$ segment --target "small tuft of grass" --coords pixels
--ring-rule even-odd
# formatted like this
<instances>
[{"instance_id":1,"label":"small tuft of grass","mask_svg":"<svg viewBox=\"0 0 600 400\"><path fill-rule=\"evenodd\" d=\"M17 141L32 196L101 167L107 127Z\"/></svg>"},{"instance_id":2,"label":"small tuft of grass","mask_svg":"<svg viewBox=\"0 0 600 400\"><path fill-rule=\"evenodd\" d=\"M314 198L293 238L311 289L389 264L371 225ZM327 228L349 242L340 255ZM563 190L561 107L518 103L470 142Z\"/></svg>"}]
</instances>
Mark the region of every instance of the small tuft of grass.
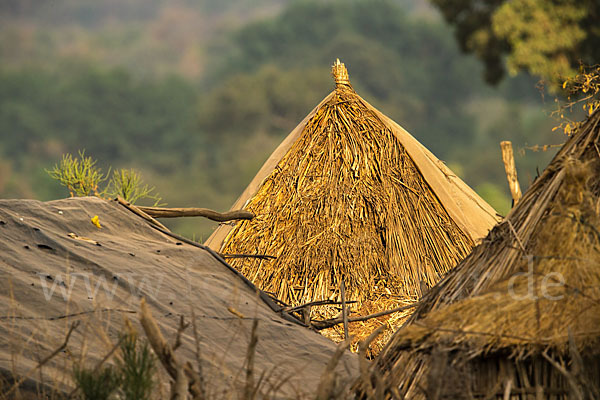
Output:
<instances>
[{"instance_id":1,"label":"small tuft of grass","mask_svg":"<svg viewBox=\"0 0 600 400\"><path fill-rule=\"evenodd\" d=\"M121 197L132 204L141 199L149 199L154 200L154 206L158 206L162 199L159 194L154 192L155 188L143 183L140 173L132 169L124 169L114 170L111 176L110 171L105 175L100 168L96 166L97 161L85 156L85 149L79 152L79 157L75 157L70 154L63 155L60 163L55 165L52 170L45 170L50 176L68 189L71 197L95 196L100 197ZM104 189L100 189L100 185L110 178Z\"/></svg>"},{"instance_id":2,"label":"small tuft of grass","mask_svg":"<svg viewBox=\"0 0 600 400\"><path fill-rule=\"evenodd\" d=\"M145 400L150 399L152 391L154 387L153 377L156 371L156 361L147 342L139 342L136 334L128 334L121 343L122 360L118 362L119 369L121 376L121 389L126 400Z\"/></svg>"},{"instance_id":3,"label":"small tuft of grass","mask_svg":"<svg viewBox=\"0 0 600 400\"><path fill-rule=\"evenodd\" d=\"M68 189L71 196L92 196L90 195L100 196L99 185L107 179L108 175L104 175L99 167L96 166L97 161L85 156L85 149L79 152L79 158L74 157L70 154L63 155L60 164L55 165L52 170L46 170L50 176Z\"/></svg>"},{"instance_id":4,"label":"small tuft of grass","mask_svg":"<svg viewBox=\"0 0 600 400\"><path fill-rule=\"evenodd\" d=\"M110 366L106 367L100 371L96 371L93 369L89 369L75 365L73 375L77 385L80 389L84 400L108 400L112 394L116 391L121 384L122 379L118 371L116 371L114 367Z\"/></svg>"},{"instance_id":5,"label":"small tuft of grass","mask_svg":"<svg viewBox=\"0 0 600 400\"><path fill-rule=\"evenodd\" d=\"M119 196L132 204L134 204L137 200L147 198L155 201L154 206L158 206L162 199L158 194L154 193L155 187L150 187L142 182L141 175L133 169L122 169L118 170L115 170L106 189L105 194L113 198Z\"/></svg>"}]
</instances>

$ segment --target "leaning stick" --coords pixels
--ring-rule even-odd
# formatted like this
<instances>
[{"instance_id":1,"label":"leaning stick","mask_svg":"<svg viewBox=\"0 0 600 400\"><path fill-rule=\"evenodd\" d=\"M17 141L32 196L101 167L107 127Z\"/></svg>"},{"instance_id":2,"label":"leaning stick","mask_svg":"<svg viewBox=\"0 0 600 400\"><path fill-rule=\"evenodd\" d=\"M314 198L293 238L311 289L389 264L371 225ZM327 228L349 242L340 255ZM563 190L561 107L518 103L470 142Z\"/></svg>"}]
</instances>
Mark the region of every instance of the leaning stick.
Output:
<instances>
[{"instance_id":1,"label":"leaning stick","mask_svg":"<svg viewBox=\"0 0 600 400\"><path fill-rule=\"evenodd\" d=\"M236 220L250 220L256 216L251 212L243 210L237 210L221 213L205 208L171 208L153 207L137 206L137 208L154 218L165 218L188 217L204 217L214 221L221 222Z\"/></svg>"},{"instance_id":2,"label":"leaning stick","mask_svg":"<svg viewBox=\"0 0 600 400\"><path fill-rule=\"evenodd\" d=\"M500 144L502 152L502 157L509 186L513 200L513 205L518 202L522 195L520 187L517 176L517 172L515 164L512 143L509 141L502 141Z\"/></svg>"},{"instance_id":3,"label":"leaning stick","mask_svg":"<svg viewBox=\"0 0 600 400\"><path fill-rule=\"evenodd\" d=\"M174 353L164 338L156 322L152 316L150 311L144 298L142 298L140 308L141 306L141 311L140 322L148 338L149 342L161 363L172 378L176 380L177 372L177 361Z\"/></svg>"},{"instance_id":4,"label":"leaning stick","mask_svg":"<svg viewBox=\"0 0 600 400\"><path fill-rule=\"evenodd\" d=\"M141 217L153 225L158 227L164 230L169 231L169 229L165 226L143 211L138 207L134 205L122 198L119 195L116 199L118 203L122 205L137 215Z\"/></svg>"},{"instance_id":5,"label":"leaning stick","mask_svg":"<svg viewBox=\"0 0 600 400\"><path fill-rule=\"evenodd\" d=\"M257 254L221 254L221 256L225 259L232 259L245 258L264 259L269 260L276 259L277 257L269 255Z\"/></svg>"},{"instance_id":6,"label":"leaning stick","mask_svg":"<svg viewBox=\"0 0 600 400\"><path fill-rule=\"evenodd\" d=\"M416 307L419 303L416 303L388 310L364 316L353 317L347 318L348 322L357 322L364 321L375 318L406 310L412 308ZM326 329L344 322L343 318L333 318L335 319L330 319L318 321L311 321L311 326L318 330Z\"/></svg>"},{"instance_id":7,"label":"leaning stick","mask_svg":"<svg viewBox=\"0 0 600 400\"><path fill-rule=\"evenodd\" d=\"M258 319L254 319L252 327L251 334L250 342L247 349L246 364L246 381L244 389L244 399L253 399L255 396L254 371L254 365L255 353L258 340L257 331L258 323Z\"/></svg>"}]
</instances>

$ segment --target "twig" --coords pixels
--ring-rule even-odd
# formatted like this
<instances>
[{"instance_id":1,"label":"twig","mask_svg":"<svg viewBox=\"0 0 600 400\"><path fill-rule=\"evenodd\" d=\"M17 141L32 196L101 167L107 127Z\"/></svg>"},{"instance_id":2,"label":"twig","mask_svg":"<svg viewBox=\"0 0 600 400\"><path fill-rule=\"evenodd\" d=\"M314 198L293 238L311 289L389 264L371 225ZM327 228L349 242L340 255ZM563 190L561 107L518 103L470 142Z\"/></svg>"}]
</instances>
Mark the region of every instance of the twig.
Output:
<instances>
[{"instance_id":1,"label":"twig","mask_svg":"<svg viewBox=\"0 0 600 400\"><path fill-rule=\"evenodd\" d=\"M300 310L300 312L304 323L308 326L310 326L311 316L311 312L312 306L308 305L304 307Z\"/></svg>"},{"instance_id":2,"label":"twig","mask_svg":"<svg viewBox=\"0 0 600 400\"><path fill-rule=\"evenodd\" d=\"M187 400L188 387L189 383L184 368L181 364L177 364L176 371L176 377L172 385L171 390L172 391L171 396L171 400Z\"/></svg>"},{"instance_id":3,"label":"twig","mask_svg":"<svg viewBox=\"0 0 600 400\"><path fill-rule=\"evenodd\" d=\"M170 230L165 226L158 221L153 218L143 211L138 207L128 202L119 195L116 199L117 202L127 208L131 211L137 215L141 217L153 225L162 229L170 232Z\"/></svg>"},{"instance_id":4,"label":"twig","mask_svg":"<svg viewBox=\"0 0 600 400\"><path fill-rule=\"evenodd\" d=\"M53 317L42 317L20 316L0 316L0 320L12 319L21 320L43 320L52 321L57 320L79 316L88 314L92 314L98 312L106 312L111 311L127 313L136 313L136 311L120 309L116 309L104 308L106 309L85 311L76 313L61 315Z\"/></svg>"},{"instance_id":5,"label":"twig","mask_svg":"<svg viewBox=\"0 0 600 400\"><path fill-rule=\"evenodd\" d=\"M525 253L526 251L524 246L515 229L510 219L506 219L507 224L508 222L509 227L515 238L522 252Z\"/></svg>"},{"instance_id":6,"label":"twig","mask_svg":"<svg viewBox=\"0 0 600 400\"><path fill-rule=\"evenodd\" d=\"M365 316L351 317L348 318L348 322L357 322L364 321L375 318L406 310L412 308L416 307L419 303L418 302L413 304L392 309L383 311ZM330 319L318 321L311 321L311 326L318 330L326 329L344 322L343 321L343 318L333 318L335 319Z\"/></svg>"},{"instance_id":7,"label":"twig","mask_svg":"<svg viewBox=\"0 0 600 400\"><path fill-rule=\"evenodd\" d=\"M258 340L257 332L258 320L254 318L251 332L251 336L247 351L246 366L246 381L244 391L244 400L250 400L255 398L256 391L254 384L254 360L256 348Z\"/></svg>"},{"instance_id":8,"label":"twig","mask_svg":"<svg viewBox=\"0 0 600 400\"><path fill-rule=\"evenodd\" d=\"M547 350L541 353L543 357L556 369L564 376L572 390L571 394L577 399L581 400L585 399L584 398L583 394L573 375L563 366L559 364L554 360L547 354Z\"/></svg>"},{"instance_id":9,"label":"twig","mask_svg":"<svg viewBox=\"0 0 600 400\"><path fill-rule=\"evenodd\" d=\"M340 291L342 307L342 314L344 333L344 339L348 339L348 318L346 306L345 290L345 286L344 279L342 276L341 283L341 289Z\"/></svg>"},{"instance_id":10,"label":"twig","mask_svg":"<svg viewBox=\"0 0 600 400\"><path fill-rule=\"evenodd\" d=\"M205 387L203 371L201 355L200 350L200 340L197 328L195 312L193 306L190 305L192 320L192 326L196 348L195 355L197 364L198 372L198 388L201 392L201 398L206 398L205 393Z\"/></svg>"},{"instance_id":11,"label":"twig","mask_svg":"<svg viewBox=\"0 0 600 400\"><path fill-rule=\"evenodd\" d=\"M335 389L335 369L342 356L349 347L353 338L349 338L338 345L333 355L329 361L322 375L318 386L316 400L327 400L331 398L336 398L333 396Z\"/></svg>"},{"instance_id":12,"label":"twig","mask_svg":"<svg viewBox=\"0 0 600 400\"><path fill-rule=\"evenodd\" d=\"M359 364L360 378L362 379L364 388L369 399L375 398L375 394L372 385L371 381L369 378L368 368L366 356L367 351L371 343L375 338L381 334L385 328L385 324L382 324L375 330L364 340L359 342L358 350L359 358Z\"/></svg>"},{"instance_id":13,"label":"twig","mask_svg":"<svg viewBox=\"0 0 600 400\"><path fill-rule=\"evenodd\" d=\"M205 208L171 208L153 207L137 206L138 209L144 212L148 215L155 218L165 218L188 217L204 217L217 222L224 222L234 220L251 220L256 216L251 212L243 210L237 210L221 213Z\"/></svg>"},{"instance_id":14,"label":"twig","mask_svg":"<svg viewBox=\"0 0 600 400\"><path fill-rule=\"evenodd\" d=\"M502 380L498 380L491 390L488 391L483 398L483 400L492 400L497 398L497 394L501 387L503 382Z\"/></svg>"},{"instance_id":15,"label":"twig","mask_svg":"<svg viewBox=\"0 0 600 400\"><path fill-rule=\"evenodd\" d=\"M141 308L140 321L151 345L162 364L172 378L175 379L177 374L175 356L171 348L164 338L150 311L144 298L142 298L140 308Z\"/></svg>"},{"instance_id":16,"label":"twig","mask_svg":"<svg viewBox=\"0 0 600 400\"><path fill-rule=\"evenodd\" d=\"M80 325L80 321L76 321L71 324L64 341L60 346L49 355L39 362L36 366L31 369L26 373L16 382L13 385L7 392L2 394L8 398L31 374L51 360L54 357L66 348L69 340L73 331Z\"/></svg>"},{"instance_id":17,"label":"twig","mask_svg":"<svg viewBox=\"0 0 600 400\"><path fill-rule=\"evenodd\" d=\"M295 312L307 307L326 305L338 305L342 303L337 301L331 300L317 300L319 301L315 301L306 303L296 306L292 307L288 306L283 308L282 311L291 312ZM357 303L357 301L352 300L350 301L346 301L346 304L350 304Z\"/></svg>"},{"instance_id":18,"label":"twig","mask_svg":"<svg viewBox=\"0 0 600 400\"><path fill-rule=\"evenodd\" d=\"M276 256L257 254L221 254L222 257L226 259L231 258L231 259L244 258L269 259L277 259L277 257Z\"/></svg>"},{"instance_id":19,"label":"twig","mask_svg":"<svg viewBox=\"0 0 600 400\"><path fill-rule=\"evenodd\" d=\"M173 346L173 351L177 350L181 345L181 336L184 330L190 325L189 323L185 323L183 313L180 317L180 323L177 330L175 342Z\"/></svg>"},{"instance_id":20,"label":"twig","mask_svg":"<svg viewBox=\"0 0 600 400\"><path fill-rule=\"evenodd\" d=\"M511 396L512 381L513 380L509 378L506 383L506 384L503 396L503 400L509 400Z\"/></svg>"}]
</instances>

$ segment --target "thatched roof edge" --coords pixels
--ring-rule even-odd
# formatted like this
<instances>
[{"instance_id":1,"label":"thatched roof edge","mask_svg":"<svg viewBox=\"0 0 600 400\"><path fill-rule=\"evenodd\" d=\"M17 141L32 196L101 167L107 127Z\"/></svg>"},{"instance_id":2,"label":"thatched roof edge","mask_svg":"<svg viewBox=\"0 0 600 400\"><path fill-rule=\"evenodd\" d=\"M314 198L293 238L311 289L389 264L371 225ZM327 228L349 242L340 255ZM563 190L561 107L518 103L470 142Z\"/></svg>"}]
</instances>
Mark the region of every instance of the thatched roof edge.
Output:
<instances>
[{"instance_id":1,"label":"thatched roof edge","mask_svg":"<svg viewBox=\"0 0 600 400\"><path fill-rule=\"evenodd\" d=\"M497 224L489 233L482 243L474 248L471 254L453 269L420 300L420 304L407 323L408 324L422 317L432 310L466 297L476 295L487 289L492 284L511 272L506 270L520 253L517 248L516 238L512 248L498 246L498 240L507 229L514 230L521 241L526 245L537 224L562 183L565 171L562 167L567 159L581 160L591 143L600 143L600 112L597 112L587 120L578 133L569 138L542 173L525 192L522 198L501 223ZM600 158L600 152L596 144L595 150ZM467 275L471 279L464 279Z\"/></svg>"},{"instance_id":2,"label":"thatched roof edge","mask_svg":"<svg viewBox=\"0 0 600 400\"><path fill-rule=\"evenodd\" d=\"M259 171L229 210L236 210L243 209L246 204L256 193L263 182L271 173L275 169L279 162L302 133L304 128L320 107L331 99L336 91L332 91L316 106L310 112L292 131L282 142L265 162ZM205 242L204 245L216 251L220 250L227 237L235 227L235 223L228 223L226 224L220 224Z\"/></svg>"},{"instance_id":3,"label":"thatched roof edge","mask_svg":"<svg viewBox=\"0 0 600 400\"><path fill-rule=\"evenodd\" d=\"M407 152L415 162L416 166L435 193L443 206L452 218L465 233L469 234L474 241L483 238L496 223L500 221L498 213L471 188L413 136L398 124L378 110L358 95L359 99L387 125L394 133ZM476 209L480 212L472 212Z\"/></svg>"}]
</instances>

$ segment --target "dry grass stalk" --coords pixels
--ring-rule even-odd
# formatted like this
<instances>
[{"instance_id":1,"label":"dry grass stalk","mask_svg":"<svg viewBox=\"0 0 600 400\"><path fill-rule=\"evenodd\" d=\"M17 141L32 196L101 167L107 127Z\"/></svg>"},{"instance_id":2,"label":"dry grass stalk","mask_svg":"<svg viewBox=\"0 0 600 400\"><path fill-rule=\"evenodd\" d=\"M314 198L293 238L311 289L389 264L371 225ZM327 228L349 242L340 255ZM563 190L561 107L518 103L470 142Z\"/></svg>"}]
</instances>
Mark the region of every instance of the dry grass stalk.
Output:
<instances>
[{"instance_id":1,"label":"dry grass stalk","mask_svg":"<svg viewBox=\"0 0 600 400\"><path fill-rule=\"evenodd\" d=\"M345 276L346 298L359 301L352 309L361 315L414 302L421 296L420 280L431 286L470 251L474 242L451 218L393 131L359 98L346 80L341 79L333 96L318 109L299 137L244 208L257 216L253 220L239 222L222 247L224 254L258 254L276 256L276 260L262 259L232 259L231 263L257 286L293 306L312 301L332 299L339 300L341 280ZM402 318L385 317L360 330L365 336L383 322L396 323ZM329 318L338 313L336 307L322 307L319 317Z\"/></svg>"},{"instance_id":2,"label":"dry grass stalk","mask_svg":"<svg viewBox=\"0 0 600 400\"><path fill-rule=\"evenodd\" d=\"M254 362L255 352L258 341L257 330L258 324L258 320L254 318L252 327L251 334L250 342L248 346L246 360L246 381L244 389L244 400L251 400L255 398L257 393L257 387L254 382Z\"/></svg>"},{"instance_id":3,"label":"dry grass stalk","mask_svg":"<svg viewBox=\"0 0 600 400\"><path fill-rule=\"evenodd\" d=\"M199 385L201 381L197 374L193 369L189 362L182 364L176 358L173 350L164 338L146 303L145 299L142 299L140 307L141 310L140 321L150 344L161 363L165 369L174 381L175 393L177 394L177 388L181 386L182 382L177 382L179 369L184 369L188 384L188 392L196 399L203 399L204 391Z\"/></svg>"},{"instance_id":4,"label":"dry grass stalk","mask_svg":"<svg viewBox=\"0 0 600 400\"><path fill-rule=\"evenodd\" d=\"M43 359L38 362L36 366L26 373L21 376L12 386L9 390L1 394L7 398L9 398L16 391L18 391L19 387L24 383L31 374L40 369L52 359L61 352L66 349L69 341L74 330L79 326L79 322L77 321L70 325L64 340L62 344L50 354Z\"/></svg>"},{"instance_id":5,"label":"dry grass stalk","mask_svg":"<svg viewBox=\"0 0 600 400\"><path fill-rule=\"evenodd\" d=\"M345 341L348 337L348 310L346 306L345 287L344 283L344 279L342 277L341 286L341 294L340 292L341 297L342 315L344 334L344 339Z\"/></svg>"},{"instance_id":6,"label":"dry grass stalk","mask_svg":"<svg viewBox=\"0 0 600 400\"><path fill-rule=\"evenodd\" d=\"M378 399L383 397L377 393L376 388L373 388L373 384L371 381L371 377L368 372L367 356L367 352L371 343L384 331L386 325L382 325L374 331L364 340L359 343L358 351L359 355L359 367L360 377L366 394L369 399Z\"/></svg>"},{"instance_id":7,"label":"dry grass stalk","mask_svg":"<svg viewBox=\"0 0 600 400\"><path fill-rule=\"evenodd\" d=\"M195 315L194 307L190 304L190 312L192 320L192 325L194 338L195 348L195 355L197 367L197 374L199 379L198 383L198 387L201 392L200 398L206 398L206 384L204 380L203 364L201 355L200 344L200 337L197 326L196 313Z\"/></svg>"},{"instance_id":8,"label":"dry grass stalk","mask_svg":"<svg viewBox=\"0 0 600 400\"><path fill-rule=\"evenodd\" d=\"M420 303L416 302L409 305L386 310L375 313L362 316L352 317L347 319L348 322L361 322L368 321L373 319L408 310L416 307ZM318 330L330 328L344 322L344 318L333 318L333 319L314 321L316 320L311 321L311 325L314 329Z\"/></svg>"},{"instance_id":9,"label":"dry grass stalk","mask_svg":"<svg viewBox=\"0 0 600 400\"><path fill-rule=\"evenodd\" d=\"M325 400L340 398L340 391L344 389L338 387L336 380L336 368L342 356L348 349L353 338L349 338L338 344L335 352L326 367L322 375L318 386L316 398L318 400Z\"/></svg>"},{"instance_id":10,"label":"dry grass stalk","mask_svg":"<svg viewBox=\"0 0 600 400\"><path fill-rule=\"evenodd\" d=\"M174 400L188 400L188 388L189 382L183 366L182 364L177 364L176 369L176 378L172 384L172 388L171 399Z\"/></svg>"}]
</instances>

